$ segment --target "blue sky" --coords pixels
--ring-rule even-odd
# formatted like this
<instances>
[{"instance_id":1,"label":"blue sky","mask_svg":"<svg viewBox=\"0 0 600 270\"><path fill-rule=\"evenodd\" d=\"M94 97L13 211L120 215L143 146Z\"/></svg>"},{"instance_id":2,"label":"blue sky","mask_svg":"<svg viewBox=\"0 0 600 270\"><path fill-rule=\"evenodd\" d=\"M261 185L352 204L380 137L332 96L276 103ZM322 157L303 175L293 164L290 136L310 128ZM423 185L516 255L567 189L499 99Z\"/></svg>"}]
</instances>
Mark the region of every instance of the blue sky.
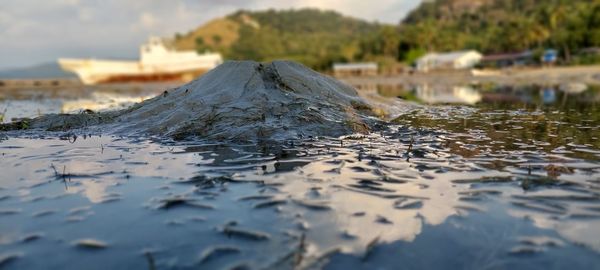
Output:
<instances>
[{"instance_id":1,"label":"blue sky","mask_svg":"<svg viewBox=\"0 0 600 270\"><path fill-rule=\"evenodd\" d=\"M0 70L9 68L29 66L54 61L60 57L136 58L139 44L145 41L149 35L171 36L176 32L186 32L211 19L225 15L239 9L247 9L258 10L272 8L280 9L289 8L312 7L336 10L344 14L372 21L396 23L421 2L421 0L297 0L282 1L278 0L224 0L218 1L182 0L5 0L0 0L2 8L0 8Z\"/></svg>"}]
</instances>

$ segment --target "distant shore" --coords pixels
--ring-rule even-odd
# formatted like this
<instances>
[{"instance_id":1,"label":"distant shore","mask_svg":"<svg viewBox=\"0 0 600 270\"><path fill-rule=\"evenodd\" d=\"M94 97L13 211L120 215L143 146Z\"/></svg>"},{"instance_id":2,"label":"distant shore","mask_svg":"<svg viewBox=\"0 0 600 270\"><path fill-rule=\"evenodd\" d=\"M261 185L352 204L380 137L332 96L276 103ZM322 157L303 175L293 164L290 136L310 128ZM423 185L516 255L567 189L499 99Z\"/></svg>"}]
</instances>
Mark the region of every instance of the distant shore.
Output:
<instances>
[{"instance_id":1,"label":"distant shore","mask_svg":"<svg viewBox=\"0 0 600 270\"><path fill-rule=\"evenodd\" d=\"M396 75L361 77L352 77L338 78L352 85L386 84L405 84L414 85L419 84L442 85L465 85L467 84L490 83L506 85L529 85L533 84L544 85L553 85L569 83L578 83L595 85L600 83L600 65L594 66L557 67L535 68L524 68L514 69L492 70L454 71L437 71L425 73L403 74Z\"/></svg>"},{"instance_id":2,"label":"distant shore","mask_svg":"<svg viewBox=\"0 0 600 270\"><path fill-rule=\"evenodd\" d=\"M592 85L600 85L600 65L594 66L551 67L543 68L528 68L493 70L431 71L433 72L408 74L367 76L359 77L343 77L339 79L355 87L373 85L443 85L493 84L508 85L553 85L577 83ZM0 79L0 90L11 91L22 89L32 90L39 89L89 88L76 79L55 78L57 79ZM133 86L141 87L149 83L130 83L124 84L102 84L91 88L121 88L127 89ZM162 84L168 87L173 87L185 82L158 82L152 84Z\"/></svg>"}]
</instances>

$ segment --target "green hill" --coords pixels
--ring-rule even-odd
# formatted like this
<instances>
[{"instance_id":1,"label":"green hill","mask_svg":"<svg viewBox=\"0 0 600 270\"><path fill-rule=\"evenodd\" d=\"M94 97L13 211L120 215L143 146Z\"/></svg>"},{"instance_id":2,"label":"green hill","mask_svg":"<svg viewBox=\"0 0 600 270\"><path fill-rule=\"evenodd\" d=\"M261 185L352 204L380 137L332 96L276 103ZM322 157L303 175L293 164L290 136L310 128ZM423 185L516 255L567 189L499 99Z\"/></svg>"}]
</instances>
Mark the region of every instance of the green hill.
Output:
<instances>
[{"instance_id":1,"label":"green hill","mask_svg":"<svg viewBox=\"0 0 600 270\"><path fill-rule=\"evenodd\" d=\"M553 48L560 51L564 63L574 64L600 62L600 57L586 58L575 54L583 48L600 47L600 0L425 0L418 8L409 13L402 23L395 25L373 23L345 16L335 12L312 9L254 11L239 11L225 17L214 20L184 35L176 35L176 48L219 51L228 59L250 59L260 61L279 59L296 60L317 70L329 70L332 62L376 61L384 68L398 62L411 63L418 57L429 51L449 51L475 49L487 54L524 51L529 49L541 54L544 49Z\"/></svg>"},{"instance_id":2,"label":"green hill","mask_svg":"<svg viewBox=\"0 0 600 270\"><path fill-rule=\"evenodd\" d=\"M351 61L365 58L361 49L361 44L364 39L384 29L386 26L345 16L332 11L323 11L315 9L299 9L296 10L239 11L223 18L214 20L184 35L176 35L175 46L180 49L189 49L194 48L200 51L209 50L221 52L228 59L251 59L261 61L267 61L275 59L285 59L299 61L315 69L324 70L328 69L334 61Z\"/></svg>"}]
</instances>

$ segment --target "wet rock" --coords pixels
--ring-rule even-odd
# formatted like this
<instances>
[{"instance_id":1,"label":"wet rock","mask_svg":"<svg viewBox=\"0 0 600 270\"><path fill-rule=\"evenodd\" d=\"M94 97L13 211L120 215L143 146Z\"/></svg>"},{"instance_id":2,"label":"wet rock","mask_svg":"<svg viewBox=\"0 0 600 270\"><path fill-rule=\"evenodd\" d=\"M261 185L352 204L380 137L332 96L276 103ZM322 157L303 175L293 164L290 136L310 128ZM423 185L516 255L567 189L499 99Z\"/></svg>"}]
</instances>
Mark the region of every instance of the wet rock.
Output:
<instances>
[{"instance_id":1,"label":"wet rock","mask_svg":"<svg viewBox=\"0 0 600 270\"><path fill-rule=\"evenodd\" d=\"M531 246L517 246L511 249L510 249L508 253L512 255L519 256L531 255L539 253L544 251L545 249L541 247Z\"/></svg>"},{"instance_id":2,"label":"wet rock","mask_svg":"<svg viewBox=\"0 0 600 270\"><path fill-rule=\"evenodd\" d=\"M365 251L362 257L362 260L366 262L373 252L375 248L379 243L380 241L380 237L378 236L371 240L367 245L365 249Z\"/></svg>"},{"instance_id":3,"label":"wet rock","mask_svg":"<svg viewBox=\"0 0 600 270\"><path fill-rule=\"evenodd\" d=\"M7 253L5 254L0 254L0 267L4 267L8 265L14 261L24 256L23 255L22 253Z\"/></svg>"},{"instance_id":4,"label":"wet rock","mask_svg":"<svg viewBox=\"0 0 600 270\"><path fill-rule=\"evenodd\" d=\"M313 210L331 210L331 206L326 203L327 202L318 201L298 200L294 200L295 203L306 208Z\"/></svg>"},{"instance_id":5,"label":"wet rock","mask_svg":"<svg viewBox=\"0 0 600 270\"><path fill-rule=\"evenodd\" d=\"M41 210L43 211L39 211L32 214L32 217L41 217L51 215L57 212L57 210Z\"/></svg>"},{"instance_id":6,"label":"wet rock","mask_svg":"<svg viewBox=\"0 0 600 270\"><path fill-rule=\"evenodd\" d=\"M397 200L394 203L394 208L399 209L418 209L422 207L424 203L420 200L409 198L402 198Z\"/></svg>"},{"instance_id":7,"label":"wet rock","mask_svg":"<svg viewBox=\"0 0 600 270\"><path fill-rule=\"evenodd\" d=\"M383 216L377 215L379 216L377 216L375 221L378 223L385 224L393 224L393 222L387 218Z\"/></svg>"},{"instance_id":8,"label":"wet rock","mask_svg":"<svg viewBox=\"0 0 600 270\"><path fill-rule=\"evenodd\" d=\"M253 266L252 268L252 264L248 262L242 262L238 263L234 263L233 265L225 267L224 269L233 270L248 270L255 269Z\"/></svg>"},{"instance_id":9,"label":"wet rock","mask_svg":"<svg viewBox=\"0 0 600 270\"><path fill-rule=\"evenodd\" d=\"M227 255L232 254L240 253L241 251L240 249L234 246L227 246L223 245L225 246L217 246L209 247L202 251L201 255L200 253L199 263L204 263L210 260Z\"/></svg>"},{"instance_id":10,"label":"wet rock","mask_svg":"<svg viewBox=\"0 0 600 270\"><path fill-rule=\"evenodd\" d=\"M17 214L21 212L21 209L0 209L0 215L12 215Z\"/></svg>"},{"instance_id":11,"label":"wet rock","mask_svg":"<svg viewBox=\"0 0 600 270\"><path fill-rule=\"evenodd\" d=\"M43 237L44 235L45 234L41 233L35 232L37 233L31 233L23 236L20 240L22 243L26 243L30 242L35 241Z\"/></svg>"},{"instance_id":12,"label":"wet rock","mask_svg":"<svg viewBox=\"0 0 600 270\"><path fill-rule=\"evenodd\" d=\"M88 238L84 238L86 239L81 239L73 241L72 244L77 247L79 248L86 249L93 249L91 250L104 249L108 247L108 245L104 242L96 239Z\"/></svg>"},{"instance_id":13,"label":"wet rock","mask_svg":"<svg viewBox=\"0 0 600 270\"><path fill-rule=\"evenodd\" d=\"M271 200L255 204L253 207L258 209L260 208L264 208L276 206L284 204L288 203L287 202L287 200L275 199L273 200Z\"/></svg>"},{"instance_id":14,"label":"wet rock","mask_svg":"<svg viewBox=\"0 0 600 270\"><path fill-rule=\"evenodd\" d=\"M26 119L13 123L0 125L0 131L7 130L39 129L50 131L73 131L80 128L111 133L133 135L151 135L166 136L176 139L187 139L198 137L205 139L240 141L251 141L268 139L275 140L295 139L299 137L322 136L337 136L357 132L368 132L379 122L372 109L357 93L353 88L334 79L311 70L303 65L289 61L276 61L269 63L261 63L250 61L229 61L214 69L203 76L185 85L169 91L124 110L103 113L57 114L44 116L33 119Z\"/></svg>"},{"instance_id":15,"label":"wet rock","mask_svg":"<svg viewBox=\"0 0 600 270\"><path fill-rule=\"evenodd\" d=\"M563 246L564 242L562 240L546 236L527 236L525 237L520 237L519 240L523 245L536 246L541 247L545 246L550 247L556 247Z\"/></svg>"},{"instance_id":16,"label":"wet rock","mask_svg":"<svg viewBox=\"0 0 600 270\"><path fill-rule=\"evenodd\" d=\"M270 235L266 233L258 231L240 228L234 226L228 225L226 225L221 229L222 233L223 233L229 237L237 237L246 239L250 240L261 241L268 240L270 239Z\"/></svg>"},{"instance_id":17,"label":"wet rock","mask_svg":"<svg viewBox=\"0 0 600 270\"><path fill-rule=\"evenodd\" d=\"M249 196L244 196L237 199L239 201L260 200L264 200L271 199L273 198L273 195L247 195Z\"/></svg>"},{"instance_id":18,"label":"wet rock","mask_svg":"<svg viewBox=\"0 0 600 270\"><path fill-rule=\"evenodd\" d=\"M187 198L180 196L174 196L167 198L161 199L156 207L158 209L163 209L167 210L175 207L179 207L184 206L202 209L214 209L214 206L206 204L200 203L193 199Z\"/></svg>"},{"instance_id":19,"label":"wet rock","mask_svg":"<svg viewBox=\"0 0 600 270\"><path fill-rule=\"evenodd\" d=\"M345 230L341 233L341 237L344 239L351 240L357 239L359 237L356 234L352 233L347 230Z\"/></svg>"},{"instance_id":20,"label":"wet rock","mask_svg":"<svg viewBox=\"0 0 600 270\"><path fill-rule=\"evenodd\" d=\"M90 212L91 206L81 206L83 207L78 207L70 209L68 212L69 215L86 214L91 214L92 212L91 210Z\"/></svg>"}]
</instances>

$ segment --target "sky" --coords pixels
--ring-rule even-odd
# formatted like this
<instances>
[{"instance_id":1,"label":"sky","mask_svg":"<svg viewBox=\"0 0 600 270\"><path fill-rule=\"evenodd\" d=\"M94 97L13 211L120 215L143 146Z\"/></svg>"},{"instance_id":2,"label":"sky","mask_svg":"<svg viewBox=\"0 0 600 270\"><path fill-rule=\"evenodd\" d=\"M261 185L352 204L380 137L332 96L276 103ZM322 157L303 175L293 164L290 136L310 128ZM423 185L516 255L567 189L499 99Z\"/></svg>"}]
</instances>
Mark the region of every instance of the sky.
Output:
<instances>
[{"instance_id":1,"label":"sky","mask_svg":"<svg viewBox=\"0 0 600 270\"><path fill-rule=\"evenodd\" d=\"M138 47L150 36L159 36L172 37L176 32L185 33L212 19L226 15L240 9L261 10L272 8L279 9L310 7L335 10L343 14L372 21L391 23L397 23L411 10L420 4L421 0L242 0L55 0L0 0L0 70L30 66L54 61L60 57L128 58L133 59L138 56Z\"/></svg>"}]
</instances>

